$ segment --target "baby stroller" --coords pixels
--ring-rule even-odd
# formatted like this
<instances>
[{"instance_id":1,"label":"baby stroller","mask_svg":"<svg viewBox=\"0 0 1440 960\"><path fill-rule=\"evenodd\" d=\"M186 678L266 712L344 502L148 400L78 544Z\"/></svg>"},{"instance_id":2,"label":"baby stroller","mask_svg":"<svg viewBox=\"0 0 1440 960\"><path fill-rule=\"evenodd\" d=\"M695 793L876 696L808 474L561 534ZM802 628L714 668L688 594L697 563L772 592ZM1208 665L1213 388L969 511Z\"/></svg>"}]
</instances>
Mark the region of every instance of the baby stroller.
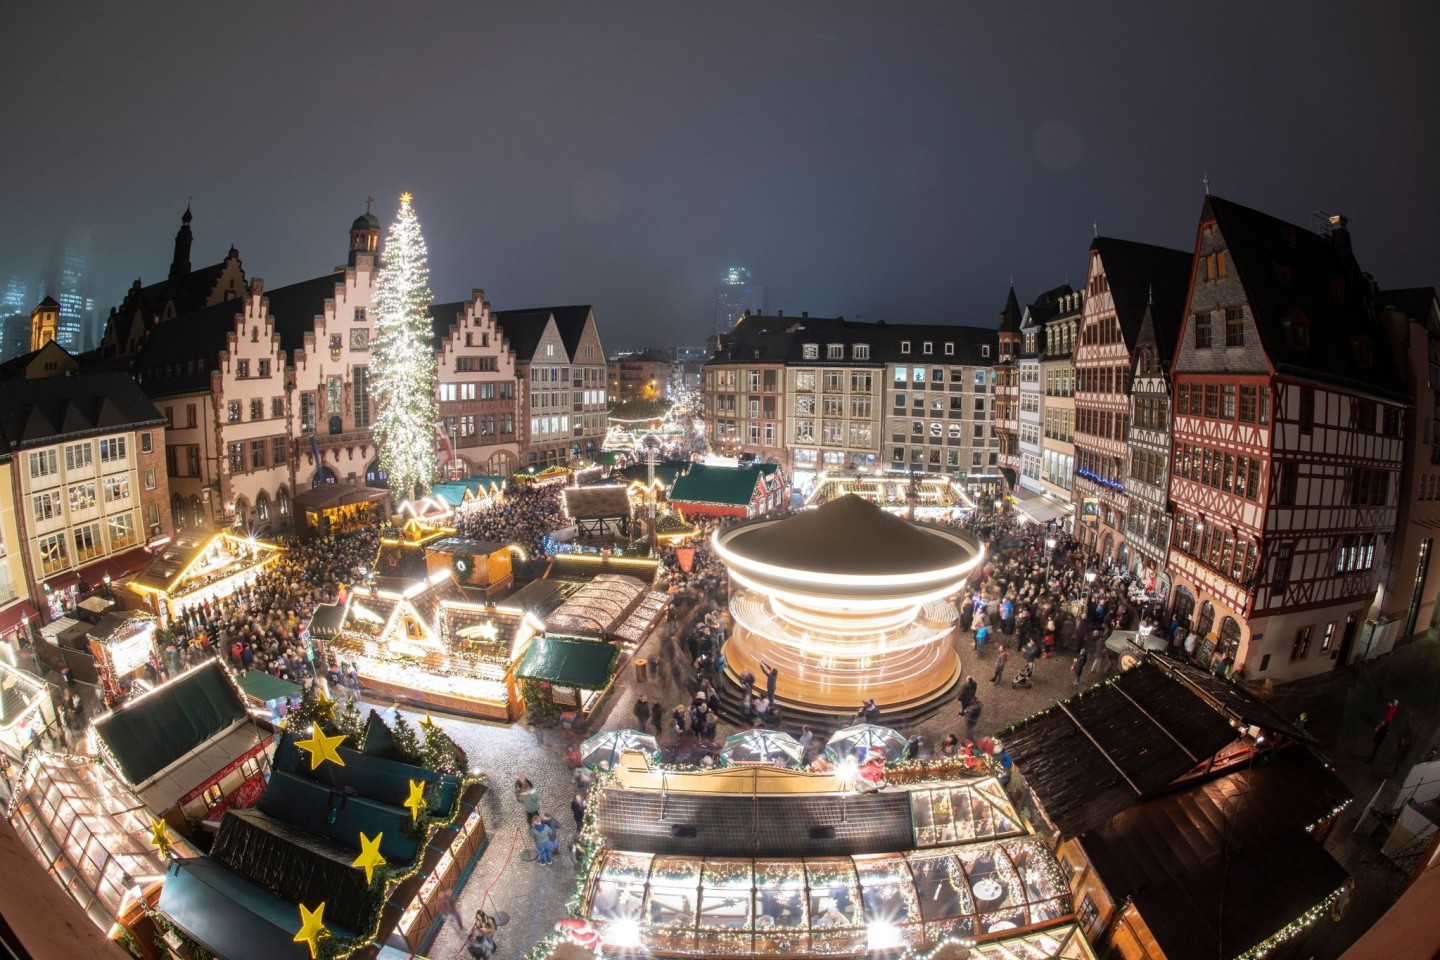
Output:
<instances>
[{"instance_id":1,"label":"baby stroller","mask_svg":"<svg viewBox=\"0 0 1440 960\"><path fill-rule=\"evenodd\" d=\"M1025 688L1031 688L1033 685L1033 663L1027 661L1012 681L1012 689Z\"/></svg>"}]
</instances>

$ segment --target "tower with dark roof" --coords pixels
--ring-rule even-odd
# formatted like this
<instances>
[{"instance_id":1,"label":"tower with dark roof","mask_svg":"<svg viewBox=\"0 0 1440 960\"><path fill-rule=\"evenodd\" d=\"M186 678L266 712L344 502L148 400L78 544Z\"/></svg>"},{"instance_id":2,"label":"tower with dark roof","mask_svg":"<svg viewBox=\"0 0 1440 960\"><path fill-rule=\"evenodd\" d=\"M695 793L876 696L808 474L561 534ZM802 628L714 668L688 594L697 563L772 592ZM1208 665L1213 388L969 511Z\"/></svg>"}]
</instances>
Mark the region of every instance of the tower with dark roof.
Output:
<instances>
[{"instance_id":1,"label":"tower with dark roof","mask_svg":"<svg viewBox=\"0 0 1440 960\"><path fill-rule=\"evenodd\" d=\"M169 270L169 279L174 280L191 272L190 255L193 238L193 234L190 226L193 216L189 204L182 216L182 225L175 237L174 255Z\"/></svg>"},{"instance_id":2,"label":"tower with dark roof","mask_svg":"<svg viewBox=\"0 0 1440 960\"><path fill-rule=\"evenodd\" d=\"M52 297L46 296L33 311L31 317L31 351L39 351L46 343L57 340L60 315L60 303Z\"/></svg>"},{"instance_id":3,"label":"tower with dark roof","mask_svg":"<svg viewBox=\"0 0 1440 960\"><path fill-rule=\"evenodd\" d=\"M377 257L381 230L380 222L369 210L371 200L367 200L365 213L355 219L350 230L350 243L348 265L352 267L356 266L358 257L363 255L373 258Z\"/></svg>"}]
</instances>

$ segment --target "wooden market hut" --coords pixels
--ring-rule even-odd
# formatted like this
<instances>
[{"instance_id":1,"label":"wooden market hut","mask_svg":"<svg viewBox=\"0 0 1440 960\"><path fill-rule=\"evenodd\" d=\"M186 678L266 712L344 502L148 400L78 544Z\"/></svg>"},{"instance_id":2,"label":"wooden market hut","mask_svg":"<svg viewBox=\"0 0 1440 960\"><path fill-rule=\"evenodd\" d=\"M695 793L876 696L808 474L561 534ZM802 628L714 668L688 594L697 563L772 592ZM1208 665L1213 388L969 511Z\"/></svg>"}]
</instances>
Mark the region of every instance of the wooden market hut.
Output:
<instances>
[{"instance_id":1,"label":"wooden market hut","mask_svg":"<svg viewBox=\"0 0 1440 960\"><path fill-rule=\"evenodd\" d=\"M670 493L671 506L689 517L699 516L746 519L764 515L785 505L783 475L775 465L726 466L696 463L684 474L676 479Z\"/></svg>"},{"instance_id":2,"label":"wooden market hut","mask_svg":"<svg viewBox=\"0 0 1440 960\"><path fill-rule=\"evenodd\" d=\"M1345 885L1345 871L1323 848L1324 837L1349 796L1341 782L1308 751L1311 738L1241 686L1155 653L1145 653L1134 667L998 733L1018 773L1012 787L1023 799L1021 807L1065 864L1081 922L1092 941L1124 955L1167 960L1239 956L1267 941L1292 935Z\"/></svg>"},{"instance_id":3,"label":"wooden market hut","mask_svg":"<svg viewBox=\"0 0 1440 960\"><path fill-rule=\"evenodd\" d=\"M306 538L329 536L369 526L376 521L389 516L391 512L389 490L350 483L323 483L297 493L293 502L295 514L300 518L299 533Z\"/></svg>"},{"instance_id":4,"label":"wooden market hut","mask_svg":"<svg viewBox=\"0 0 1440 960\"><path fill-rule=\"evenodd\" d=\"M284 548L269 542L235 535L227 531L204 537L179 537L164 547L142 571L123 582L122 586L136 594L165 622L178 615L181 609L228 597L239 587L252 580L283 556Z\"/></svg>"},{"instance_id":5,"label":"wooden market hut","mask_svg":"<svg viewBox=\"0 0 1440 960\"><path fill-rule=\"evenodd\" d=\"M250 702L224 664L212 658L94 721L94 728L103 756L118 778L138 794L152 813L167 817L178 832L187 832L187 823L213 819L229 807L249 807L263 790L263 777L274 742L274 727L249 713Z\"/></svg>"},{"instance_id":6,"label":"wooden market hut","mask_svg":"<svg viewBox=\"0 0 1440 960\"><path fill-rule=\"evenodd\" d=\"M624 540L630 536L631 505L628 488L624 485L604 484L581 487L566 488L562 493L562 501L566 516L577 526L577 540L603 539Z\"/></svg>"}]
</instances>

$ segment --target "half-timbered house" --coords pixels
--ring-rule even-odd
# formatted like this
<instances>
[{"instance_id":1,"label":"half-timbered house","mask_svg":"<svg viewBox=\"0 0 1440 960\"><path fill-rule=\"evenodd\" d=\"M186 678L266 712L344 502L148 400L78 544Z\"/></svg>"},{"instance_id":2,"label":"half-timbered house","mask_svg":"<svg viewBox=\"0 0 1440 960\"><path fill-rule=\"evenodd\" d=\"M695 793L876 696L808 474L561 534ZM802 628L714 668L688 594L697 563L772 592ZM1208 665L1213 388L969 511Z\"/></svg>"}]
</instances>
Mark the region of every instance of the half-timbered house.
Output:
<instances>
[{"instance_id":1,"label":"half-timbered house","mask_svg":"<svg viewBox=\"0 0 1440 960\"><path fill-rule=\"evenodd\" d=\"M1077 537L1093 553L1099 554L1101 565L1129 565L1129 549L1125 542L1128 505L1126 486L1128 399L1133 349L1152 289L1169 289L1182 284L1189 270L1190 255L1181 251L1099 236L1090 245L1086 296L1075 357L1076 379L1075 470L1074 499Z\"/></svg>"},{"instance_id":2,"label":"half-timbered house","mask_svg":"<svg viewBox=\"0 0 1440 960\"><path fill-rule=\"evenodd\" d=\"M1197 652L1218 668L1227 660L1252 679L1287 680L1342 666L1349 660L1376 585L1376 568L1395 529L1406 395L1391 344L1373 310L1367 279L1355 263L1344 218L1332 218L1318 234L1210 195L1204 205L1196 242L1190 291L1172 374L1175 385L1171 489L1174 528L1168 562L1174 609L1202 639Z\"/></svg>"}]
</instances>

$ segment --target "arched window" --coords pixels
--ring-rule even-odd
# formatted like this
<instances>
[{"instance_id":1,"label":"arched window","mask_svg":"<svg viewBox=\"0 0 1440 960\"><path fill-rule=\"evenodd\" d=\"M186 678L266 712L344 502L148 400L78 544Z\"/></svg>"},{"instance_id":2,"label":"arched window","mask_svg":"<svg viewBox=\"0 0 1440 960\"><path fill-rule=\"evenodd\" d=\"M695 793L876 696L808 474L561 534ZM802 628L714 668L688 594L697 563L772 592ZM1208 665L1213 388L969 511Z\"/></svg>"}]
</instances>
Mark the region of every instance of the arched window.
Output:
<instances>
[{"instance_id":1,"label":"arched window","mask_svg":"<svg viewBox=\"0 0 1440 960\"><path fill-rule=\"evenodd\" d=\"M1174 606L1173 615L1187 625L1194 610L1195 598L1189 589L1183 586L1176 586L1174 594Z\"/></svg>"},{"instance_id":2,"label":"arched window","mask_svg":"<svg viewBox=\"0 0 1440 960\"><path fill-rule=\"evenodd\" d=\"M1201 605L1199 616L1196 623L1195 632L1202 638L1209 634L1214 624L1215 609L1212 603L1207 601Z\"/></svg>"},{"instance_id":3,"label":"arched window","mask_svg":"<svg viewBox=\"0 0 1440 960\"><path fill-rule=\"evenodd\" d=\"M206 516L202 502L198 495L193 495L190 499L190 519L193 526L198 527L205 525L206 521Z\"/></svg>"},{"instance_id":4,"label":"arched window","mask_svg":"<svg viewBox=\"0 0 1440 960\"><path fill-rule=\"evenodd\" d=\"M288 491L283 485L277 490L276 499L276 508L278 515L282 518L287 517L290 512L290 500Z\"/></svg>"},{"instance_id":5,"label":"arched window","mask_svg":"<svg viewBox=\"0 0 1440 960\"><path fill-rule=\"evenodd\" d=\"M1232 655L1236 653L1241 636L1241 629L1235 618L1228 616L1222 619L1220 630L1218 650L1223 655Z\"/></svg>"},{"instance_id":6,"label":"arched window","mask_svg":"<svg viewBox=\"0 0 1440 960\"><path fill-rule=\"evenodd\" d=\"M250 506L248 501L243 497L235 497L234 504L233 520L235 524L243 525L249 521Z\"/></svg>"},{"instance_id":7,"label":"arched window","mask_svg":"<svg viewBox=\"0 0 1440 960\"><path fill-rule=\"evenodd\" d=\"M177 494L172 496L171 501L173 525L177 531L187 526L187 519L186 515L185 502L181 495Z\"/></svg>"},{"instance_id":8,"label":"arched window","mask_svg":"<svg viewBox=\"0 0 1440 960\"><path fill-rule=\"evenodd\" d=\"M255 507L257 520L261 522L265 522L269 520L270 514L270 503L268 495L263 491L258 494Z\"/></svg>"}]
</instances>

